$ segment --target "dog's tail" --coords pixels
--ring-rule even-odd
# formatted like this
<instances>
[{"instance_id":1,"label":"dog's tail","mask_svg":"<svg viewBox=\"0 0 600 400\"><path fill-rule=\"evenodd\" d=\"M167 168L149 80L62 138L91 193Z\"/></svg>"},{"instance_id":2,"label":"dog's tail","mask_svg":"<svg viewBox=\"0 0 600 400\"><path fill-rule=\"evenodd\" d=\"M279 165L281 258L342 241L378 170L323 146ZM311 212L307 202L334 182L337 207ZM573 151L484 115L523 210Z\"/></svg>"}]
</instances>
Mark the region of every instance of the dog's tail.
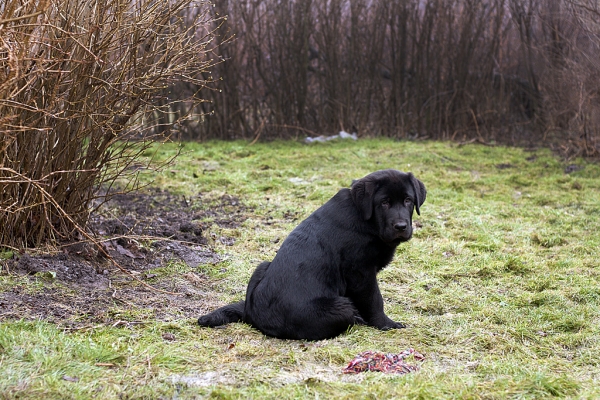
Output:
<instances>
[{"instance_id":1,"label":"dog's tail","mask_svg":"<svg viewBox=\"0 0 600 400\"><path fill-rule=\"evenodd\" d=\"M214 327L230 323L242 321L243 317L244 309L245 305L245 301L241 301L220 308L208 314L203 316L198 319L198 325L206 327Z\"/></svg>"},{"instance_id":2,"label":"dog's tail","mask_svg":"<svg viewBox=\"0 0 600 400\"><path fill-rule=\"evenodd\" d=\"M236 322L243 322L244 320L245 301L241 301L222 307L206 315L202 316L198 319L198 325L206 327L214 327ZM256 269L251 278L248 286L247 293L251 294L263 277L271 262L263 262ZM244 322L252 323L249 320Z\"/></svg>"}]
</instances>

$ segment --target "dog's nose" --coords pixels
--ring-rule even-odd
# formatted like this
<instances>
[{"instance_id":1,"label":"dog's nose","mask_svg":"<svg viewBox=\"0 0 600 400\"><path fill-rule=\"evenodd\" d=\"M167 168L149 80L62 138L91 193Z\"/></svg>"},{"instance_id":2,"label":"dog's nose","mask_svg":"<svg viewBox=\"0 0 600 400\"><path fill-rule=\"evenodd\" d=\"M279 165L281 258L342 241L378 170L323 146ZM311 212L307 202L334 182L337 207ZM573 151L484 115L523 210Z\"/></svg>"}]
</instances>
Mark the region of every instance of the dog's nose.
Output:
<instances>
[{"instance_id":1,"label":"dog's nose","mask_svg":"<svg viewBox=\"0 0 600 400\"><path fill-rule=\"evenodd\" d=\"M398 222L394 224L394 229L398 231L402 232L406 230L408 225L407 224L406 222Z\"/></svg>"}]
</instances>

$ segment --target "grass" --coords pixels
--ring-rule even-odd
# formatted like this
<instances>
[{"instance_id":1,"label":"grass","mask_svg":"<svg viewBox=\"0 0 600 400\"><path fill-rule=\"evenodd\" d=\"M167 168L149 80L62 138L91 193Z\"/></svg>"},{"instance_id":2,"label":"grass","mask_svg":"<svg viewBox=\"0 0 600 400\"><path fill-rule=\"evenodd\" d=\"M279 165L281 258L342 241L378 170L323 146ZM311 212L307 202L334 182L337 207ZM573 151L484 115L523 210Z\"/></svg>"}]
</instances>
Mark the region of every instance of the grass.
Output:
<instances>
[{"instance_id":1,"label":"grass","mask_svg":"<svg viewBox=\"0 0 600 400\"><path fill-rule=\"evenodd\" d=\"M220 281L218 296L223 303L241 298L251 272L261 260L272 258L282 240L300 221L353 179L378 169L389 168L411 171L427 185L428 193L413 240L399 247L395 260L378 276L388 316L408 324L409 329L381 332L362 325L335 339L317 342L287 341L267 338L244 324L232 324L223 329L200 329L193 320L157 321L143 314L137 317L144 324L117 326L103 325L72 331L41 321L0 322L0 397L9 398L391 398L445 398L468 399L491 398L600 398L600 236L600 166L581 160L563 161L548 151L429 142L399 142L380 139L310 145L288 142L249 145L245 142L186 143L177 163L159 173L149 173L141 178L154 181L153 185L186 195L201 193L207 200L227 194L238 197L247 207L248 218L241 227L226 229L213 224L208 232L237 238L234 246L212 243L225 260L213 266L199 266L199 270ZM398 377L374 373L351 376L339 372L354 355L365 350L399 352L411 346L427 356L419 372ZM185 272L185 266L173 264L153 272L160 276ZM175 144L158 147L152 156L163 159L177 150ZM25 284L19 276L0 274L0 290L8 290L8 281ZM583 168L567 175L565 166L576 163ZM165 332L174 335L175 340L165 340Z\"/></svg>"}]
</instances>

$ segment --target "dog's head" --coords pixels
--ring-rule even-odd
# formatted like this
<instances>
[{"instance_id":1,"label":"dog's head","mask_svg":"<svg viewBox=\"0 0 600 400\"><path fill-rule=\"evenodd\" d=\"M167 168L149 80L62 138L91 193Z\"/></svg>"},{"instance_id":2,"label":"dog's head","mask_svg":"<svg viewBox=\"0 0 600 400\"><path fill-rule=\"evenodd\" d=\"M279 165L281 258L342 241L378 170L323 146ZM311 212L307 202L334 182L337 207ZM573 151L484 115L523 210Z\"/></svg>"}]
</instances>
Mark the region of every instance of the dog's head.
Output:
<instances>
[{"instance_id":1,"label":"dog's head","mask_svg":"<svg viewBox=\"0 0 600 400\"><path fill-rule=\"evenodd\" d=\"M375 171L361 179L354 181L351 187L352 197L364 220L372 222L377 228L379 236L386 243L396 245L411 238L412 234L412 218L413 208L420 216L420 207L426 199L426 190L424 184L413 176L412 173L406 173L391 169Z\"/></svg>"}]
</instances>

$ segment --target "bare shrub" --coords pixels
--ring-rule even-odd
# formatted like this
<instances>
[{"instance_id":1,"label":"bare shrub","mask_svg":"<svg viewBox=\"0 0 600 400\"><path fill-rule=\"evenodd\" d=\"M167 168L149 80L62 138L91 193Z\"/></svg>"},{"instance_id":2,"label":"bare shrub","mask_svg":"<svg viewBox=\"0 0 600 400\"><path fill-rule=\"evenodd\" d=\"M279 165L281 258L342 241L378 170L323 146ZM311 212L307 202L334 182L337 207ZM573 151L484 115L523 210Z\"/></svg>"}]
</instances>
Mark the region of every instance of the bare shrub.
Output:
<instances>
[{"instance_id":1,"label":"bare shrub","mask_svg":"<svg viewBox=\"0 0 600 400\"><path fill-rule=\"evenodd\" d=\"M206 2L191 0L152 1L146 0L111 0L101 1L49 0L32 1L8 0L0 6L0 222L0 246L18 247L37 246L49 240L68 240L77 236L78 227L84 227L89 215L91 202L101 186L111 188L117 178L130 171L135 176L139 156L148 149L153 139L168 139L170 126L185 119L187 115L169 115L175 103L199 103L197 90L184 97L168 93L174 82L185 81L202 89L209 81L201 75L214 63L209 56L214 49L213 44L215 21ZM157 137L157 125L162 125L162 133ZM128 183L135 185L135 178Z\"/></svg>"}]
</instances>

